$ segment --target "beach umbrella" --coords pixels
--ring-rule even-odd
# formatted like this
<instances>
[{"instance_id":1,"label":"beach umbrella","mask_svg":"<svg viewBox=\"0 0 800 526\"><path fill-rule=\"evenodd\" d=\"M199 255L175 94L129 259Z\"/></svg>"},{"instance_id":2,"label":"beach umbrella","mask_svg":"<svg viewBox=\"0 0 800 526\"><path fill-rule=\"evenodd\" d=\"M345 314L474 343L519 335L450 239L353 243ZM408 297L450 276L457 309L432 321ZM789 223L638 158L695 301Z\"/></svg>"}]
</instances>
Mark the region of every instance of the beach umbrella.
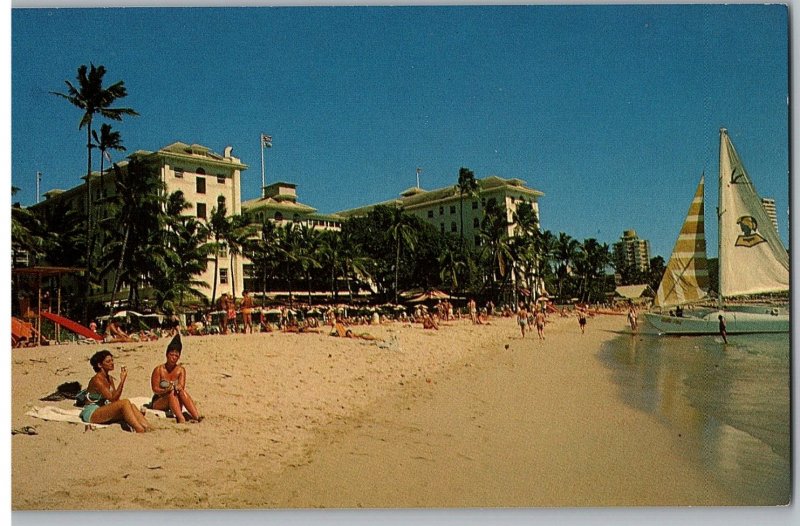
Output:
<instances>
[{"instance_id":1,"label":"beach umbrella","mask_svg":"<svg viewBox=\"0 0 800 526\"><path fill-rule=\"evenodd\" d=\"M419 295L408 300L409 303L417 303L427 301L432 301L446 299L450 298L450 295L440 290L436 289L431 289Z\"/></svg>"},{"instance_id":2,"label":"beach umbrella","mask_svg":"<svg viewBox=\"0 0 800 526\"><path fill-rule=\"evenodd\" d=\"M111 317L116 318L124 318L130 316L140 317L144 316L140 313L134 311L128 310L124 310L116 313Z\"/></svg>"}]
</instances>

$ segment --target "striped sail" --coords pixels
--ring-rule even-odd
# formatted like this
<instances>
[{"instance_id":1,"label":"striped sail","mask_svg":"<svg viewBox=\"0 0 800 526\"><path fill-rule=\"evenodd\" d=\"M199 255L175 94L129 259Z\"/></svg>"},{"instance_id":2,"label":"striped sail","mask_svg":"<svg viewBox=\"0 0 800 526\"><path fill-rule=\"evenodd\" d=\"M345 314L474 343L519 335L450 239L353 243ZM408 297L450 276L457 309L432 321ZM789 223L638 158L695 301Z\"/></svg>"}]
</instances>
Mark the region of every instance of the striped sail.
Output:
<instances>
[{"instance_id":1,"label":"striped sail","mask_svg":"<svg viewBox=\"0 0 800 526\"><path fill-rule=\"evenodd\" d=\"M679 305L695 302L707 297L707 292L709 288L704 223L704 176L701 179L668 263L654 300L654 305L662 307Z\"/></svg>"}]
</instances>

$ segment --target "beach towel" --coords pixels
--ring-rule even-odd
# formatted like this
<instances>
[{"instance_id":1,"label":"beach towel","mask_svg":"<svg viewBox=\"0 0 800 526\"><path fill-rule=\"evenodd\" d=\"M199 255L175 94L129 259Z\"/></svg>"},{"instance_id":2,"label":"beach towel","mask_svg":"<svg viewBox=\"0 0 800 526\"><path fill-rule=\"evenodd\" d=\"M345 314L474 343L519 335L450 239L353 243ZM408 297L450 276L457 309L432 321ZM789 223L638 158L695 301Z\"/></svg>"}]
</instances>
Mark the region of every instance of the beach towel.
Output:
<instances>
[{"instance_id":1,"label":"beach towel","mask_svg":"<svg viewBox=\"0 0 800 526\"><path fill-rule=\"evenodd\" d=\"M71 407L67 408L50 405L40 407L36 406L32 407L25 415L44 420L68 422L87 425L80 419L81 407ZM145 407L147 415L151 415L160 418L167 418L167 414L163 411L154 410L147 407L152 399L145 397L134 397L129 400L138 408ZM101 428L110 427L107 424L90 424L95 428Z\"/></svg>"}]
</instances>

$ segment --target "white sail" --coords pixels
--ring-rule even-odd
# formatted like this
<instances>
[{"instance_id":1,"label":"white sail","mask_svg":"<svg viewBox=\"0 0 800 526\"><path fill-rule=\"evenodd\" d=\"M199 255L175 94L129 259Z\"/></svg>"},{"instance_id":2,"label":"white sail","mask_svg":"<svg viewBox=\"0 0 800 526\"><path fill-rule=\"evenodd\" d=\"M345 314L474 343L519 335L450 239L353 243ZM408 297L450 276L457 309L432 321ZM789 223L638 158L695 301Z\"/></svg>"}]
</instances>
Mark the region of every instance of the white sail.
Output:
<instances>
[{"instance_id":1,"label":"white sail","mask_svg":"<svg viewBox=\"0 0 800 526\"><path fill-rule=\"evenodd\" d=\"M695 302L707 297L707 292L709 285L704 224L704 177L702 177L671 255L654 300L654 305L660 307L680 305Z\"/></svg>"},{"instance_id":2,"label":"white sail","mask_svg":"<svg viewBox=\"0 0 800 526\"><path fill-rule=\"evenodd\" d=\"M720 129L719 189L719 291L721 297L789 291L789 256L765 210L725 129Z\"/></svg>"}]
</instances>

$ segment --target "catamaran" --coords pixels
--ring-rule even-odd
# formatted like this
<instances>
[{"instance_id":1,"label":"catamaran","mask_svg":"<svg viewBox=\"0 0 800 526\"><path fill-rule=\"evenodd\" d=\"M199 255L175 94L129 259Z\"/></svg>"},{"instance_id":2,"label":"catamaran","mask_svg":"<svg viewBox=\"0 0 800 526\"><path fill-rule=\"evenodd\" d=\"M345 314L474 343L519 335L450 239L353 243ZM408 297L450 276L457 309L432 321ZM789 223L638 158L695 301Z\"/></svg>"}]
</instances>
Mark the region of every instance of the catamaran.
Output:
<instances>
[{"instance_id":1,"label":"catamaran","mask_svg":"<svg viewBox=\"0 0 800 526\"><path fill-rule=\"evenodd\" d=\"M654 300L654 309L669 310L669 314L654 312L645 313L646 320L661 334L688 335L719 334L719 315L725 320L727 334L790 332L788 305L734 305L730 301L738 297L789 292L789 256L752 183L725 129L720 130L718 228L719 238L719 287L715 306L709 293L710 286L707 261L704 224L704 176L700 181ZM708 307L698 306L703 302L713 305Z\"/></svg>"}]
</instances>

